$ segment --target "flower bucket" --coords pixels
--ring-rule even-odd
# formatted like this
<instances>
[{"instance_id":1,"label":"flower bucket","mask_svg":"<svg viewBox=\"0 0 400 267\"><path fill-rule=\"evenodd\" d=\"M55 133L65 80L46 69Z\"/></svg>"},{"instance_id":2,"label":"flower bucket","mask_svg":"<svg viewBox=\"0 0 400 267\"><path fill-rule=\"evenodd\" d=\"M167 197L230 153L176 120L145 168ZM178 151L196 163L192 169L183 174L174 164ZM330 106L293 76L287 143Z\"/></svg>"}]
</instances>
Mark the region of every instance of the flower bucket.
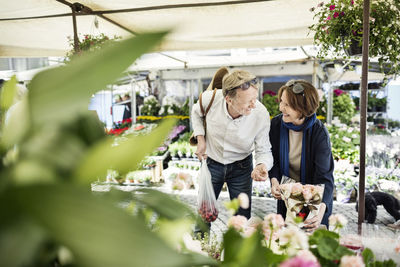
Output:
<instances>
[{"instance_id":1,"label":"flower bucket","mask_svg":"<svg viewBox=\"0 0 400 267\"><path fill-rule=\"evenodd\" d=\"M347 56L361 56L362 54L362 46L359 46L359 41L355 39L351 39L350 45L347 49L344 44L344 39L342 36L342 42L343 48Z\"/></svg>"}]
</instances>

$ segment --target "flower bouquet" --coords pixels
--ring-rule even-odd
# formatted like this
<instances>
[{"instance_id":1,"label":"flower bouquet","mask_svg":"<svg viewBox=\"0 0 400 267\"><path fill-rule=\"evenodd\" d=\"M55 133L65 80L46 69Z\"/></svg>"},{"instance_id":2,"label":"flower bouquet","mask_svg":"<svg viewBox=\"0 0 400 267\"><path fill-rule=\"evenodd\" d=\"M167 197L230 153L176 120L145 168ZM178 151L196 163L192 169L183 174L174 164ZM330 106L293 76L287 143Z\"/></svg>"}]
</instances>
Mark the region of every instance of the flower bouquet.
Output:
<instances>
[{"instance_id":1,"label":"flower bouquet","mask_svg":"<svg viewBox=\"0 0 400 267\"><path fill-rule=\"evenodd\" d=\"M318 214L323 195L324 189L324 185L315 185L307 184L303 185L290 178L286 176L283 176L281 182L280 188L282 200L284 200L287 209L286 220L285 220L287 224L295 224L295 217L300 217L303 221L308 218L312 218Z\"/></svg>"}]
</instances>

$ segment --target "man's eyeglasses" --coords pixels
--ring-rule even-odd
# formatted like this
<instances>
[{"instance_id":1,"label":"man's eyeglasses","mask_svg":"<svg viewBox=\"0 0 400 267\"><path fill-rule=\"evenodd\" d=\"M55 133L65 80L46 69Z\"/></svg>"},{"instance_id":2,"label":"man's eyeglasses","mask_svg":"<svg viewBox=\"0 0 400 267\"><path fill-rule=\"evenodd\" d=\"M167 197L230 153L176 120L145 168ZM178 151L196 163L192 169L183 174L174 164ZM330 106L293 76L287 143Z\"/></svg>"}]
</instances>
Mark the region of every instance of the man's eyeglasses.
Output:
<instances>
[{"instance_id":1,"label":"man's eyeglasses","mask_svg":"<svg viewBox=\"0 0 400 267\"><path fill-rule=\"evenodd\" d=\"M247 90L252 85L257 87L259 82L260 81L256 78L253 79L253 80L246 82L238 86L231 89L232 90L240 88L243 90Z\"/></svg>"}]
</instances>

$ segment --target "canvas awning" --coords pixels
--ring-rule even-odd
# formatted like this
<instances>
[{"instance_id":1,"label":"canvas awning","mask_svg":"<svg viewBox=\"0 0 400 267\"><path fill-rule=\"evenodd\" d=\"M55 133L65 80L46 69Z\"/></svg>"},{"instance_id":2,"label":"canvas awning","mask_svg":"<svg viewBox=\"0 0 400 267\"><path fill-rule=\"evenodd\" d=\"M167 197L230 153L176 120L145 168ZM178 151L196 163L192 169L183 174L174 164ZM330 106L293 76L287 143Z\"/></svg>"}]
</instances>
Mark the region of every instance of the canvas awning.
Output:
<instances>
[{"instance_id":1,"label":"canvas awning","mask_svg":"<svg viewBox=\"0 0 400 267\"><path fill-rule=\"evenodd\" d=\"M79 0L79 2L101 16L87 15L77 15L77 22L78 34L92 34L103 33L109 36L116 35L126 37L131 35L130 31L136 33L158 30L174 29L158 49L159 51L176 50L193 50L235 48L239 47L296 46L312 44L312 36L307 28L312 24L313 16L309 9L318 4L316 0L234 1L199 0L195 1L181 0L177 1L99 0ZM0 57L63 56L71 48L68 44L68 36L73 37L72 12L70 7L56 0L15 0L2 2L0 10ZM44 16L59 15L58 17L48 18L20 19L31 17ZM123 29L102 18L114 21L127 29ZM122 9L126 12L110 13ZM95 17L97 17L98 28L95 27ZM73 3L77 1L63 1L67 3ZM12 18L20 18L15 20L4 20Z\"/></svg>"}]
</instances>

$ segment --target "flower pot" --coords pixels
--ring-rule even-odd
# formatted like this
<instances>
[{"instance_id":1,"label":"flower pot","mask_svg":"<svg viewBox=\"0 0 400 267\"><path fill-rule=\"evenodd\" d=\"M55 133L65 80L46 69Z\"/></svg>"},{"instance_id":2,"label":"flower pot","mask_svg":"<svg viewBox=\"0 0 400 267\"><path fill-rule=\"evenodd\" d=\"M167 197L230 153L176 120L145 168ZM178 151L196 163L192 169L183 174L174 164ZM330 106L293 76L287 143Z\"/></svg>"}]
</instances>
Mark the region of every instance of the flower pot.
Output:
<instances>
[{"instance_id":1,"label":"flower pot","mask_svg":"<svg viewBox=\"0 0 400 267\"><path fill-rule=\"evenodd\" d=\"M351 56L358 56L362 55L362 46L359 46L359 41L355 39L351 39L350 45L347 49L344 44L344 39L342 36L342 42L343 48L346 54L346 55Z\"/></svg>"}]
</instances>

